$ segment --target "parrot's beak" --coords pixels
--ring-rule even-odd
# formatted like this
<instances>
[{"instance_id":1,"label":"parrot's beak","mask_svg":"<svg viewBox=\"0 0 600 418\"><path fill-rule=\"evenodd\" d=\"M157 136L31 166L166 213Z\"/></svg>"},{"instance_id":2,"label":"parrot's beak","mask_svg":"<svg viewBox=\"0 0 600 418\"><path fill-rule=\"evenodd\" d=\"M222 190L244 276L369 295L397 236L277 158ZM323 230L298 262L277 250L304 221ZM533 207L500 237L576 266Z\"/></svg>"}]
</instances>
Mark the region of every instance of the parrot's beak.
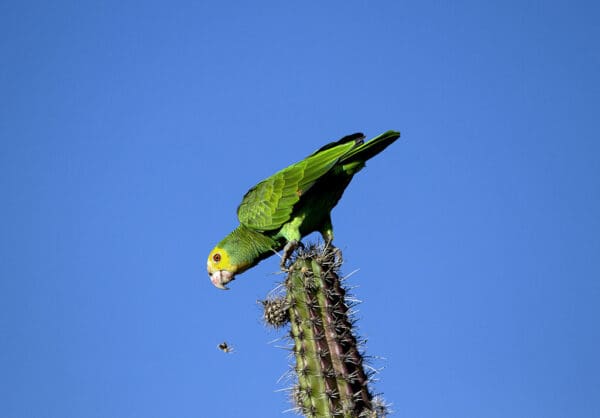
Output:
<instances>
[{"instance_id":1,"label":"parrot's beak","mask_svg":"<svg viewBox=\"0 0 600 418\"><path fill-rule=\"evenodd\" d=\"M210 279L214 286L220 289L225 290L229 290L225 285L233 280L234 280L234 274L226 270L218 270L211 273L209 273Z\"/></svg>"}]
</instances>

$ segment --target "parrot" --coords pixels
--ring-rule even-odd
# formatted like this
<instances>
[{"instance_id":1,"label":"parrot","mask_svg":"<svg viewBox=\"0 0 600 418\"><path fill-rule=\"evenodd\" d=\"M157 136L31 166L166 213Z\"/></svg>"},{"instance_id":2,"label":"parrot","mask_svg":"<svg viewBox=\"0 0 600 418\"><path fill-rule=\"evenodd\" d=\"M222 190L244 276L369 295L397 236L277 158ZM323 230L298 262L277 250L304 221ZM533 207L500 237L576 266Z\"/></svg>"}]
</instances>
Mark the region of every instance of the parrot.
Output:
<instances>
[{"instance_id":1,"label":"parrot","mask_svg":"<svg viewBox=\"0 0 600 418\"><path fill-rule=\"evenodd\" d=\"M247 191L237 209L239 225L210 251L207 262L207 268L212 284L219 289L229 289L226 285L242 273L279 251L283 251L281 266L285 267L285 262L296 248L301 245L301 239L313 232L319 232L326 243L333 245L333 229L330 212L337 204L355 174L365 167L366 161L378 154L400 137L400 132L390 130L366 142L363 133L355 133L325 145L302 160L283 169L255 185Z\"/></svg>"}]
</instances>

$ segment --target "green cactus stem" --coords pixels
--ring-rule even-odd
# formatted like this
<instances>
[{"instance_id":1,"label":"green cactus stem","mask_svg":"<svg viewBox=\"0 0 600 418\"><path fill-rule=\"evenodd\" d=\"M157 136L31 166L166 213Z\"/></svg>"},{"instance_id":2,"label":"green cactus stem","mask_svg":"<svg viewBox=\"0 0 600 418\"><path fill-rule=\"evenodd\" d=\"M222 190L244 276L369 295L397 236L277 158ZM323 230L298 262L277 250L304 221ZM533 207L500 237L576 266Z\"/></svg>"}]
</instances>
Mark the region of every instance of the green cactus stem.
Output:
<instances>
[{"instance_id":1,"label":"green cactus stem","mask_svg":"<svg viewBox=\"0 0 600 418\"><path fill-rule=\"evenodd\" d=\"M385 413L378 400L374 400L368 386L369 378L363 367L363 359L358 347L358 342L353 331L353 324L349 316L349 306L346 300L346 292L342 285L338 272L341 261L337 253L330 248L319 248L312 246L305 250L299 250L293 263L290 268L285 284L287 291L285 303L280 306L287 306L291 327L290 332L294 342L293 350L296 361L295 370L297 377L297 385L292 396L300 412L308 417L383 417Z\"/></svg>"}]
</instances>

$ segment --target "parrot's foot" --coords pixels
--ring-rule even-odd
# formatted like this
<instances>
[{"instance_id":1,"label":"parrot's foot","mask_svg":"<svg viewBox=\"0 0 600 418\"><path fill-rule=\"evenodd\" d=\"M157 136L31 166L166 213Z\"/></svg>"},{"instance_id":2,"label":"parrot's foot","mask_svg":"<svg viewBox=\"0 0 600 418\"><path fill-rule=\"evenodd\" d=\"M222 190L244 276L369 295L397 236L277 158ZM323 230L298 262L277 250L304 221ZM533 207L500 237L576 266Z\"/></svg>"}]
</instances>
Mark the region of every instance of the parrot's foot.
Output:
<instances>
[{"instance_id":1,"label":"parrot's foot","mask_svg":"<svg viewBox=\"0 0 600 418\"><path fill-rule=\"evenodd\" d=\"M329 249L333 252L335 256L336 261L340 266L343 262L342 251L332 243L332 240L328 240L325 245L325 250Z\"/></svg>"},{"instance_id":2,"label":"parrot's foot","mask_svg":"<svg viewBox=\"0 0 600 418\"><path fill-rule=\"evenodd\" d=\"M336 261L340 266L343 262L342 251L337 247L334 247L332 248L335 254L336 260Z\"/></svg>"},{"instance_id":3,"label":"parrot's foot","mask_svg":"<svg viewBox=\"0 0 600 418\"><path fill-rule=\"evenodd\" d=\"M304 244L297 240L288 241L283 249L283 253L281 259L280 266L281 270L286 271L290 270L286 265L291 256L296 249L300 247L304 249Z\"/></svg>"}]
</instances>

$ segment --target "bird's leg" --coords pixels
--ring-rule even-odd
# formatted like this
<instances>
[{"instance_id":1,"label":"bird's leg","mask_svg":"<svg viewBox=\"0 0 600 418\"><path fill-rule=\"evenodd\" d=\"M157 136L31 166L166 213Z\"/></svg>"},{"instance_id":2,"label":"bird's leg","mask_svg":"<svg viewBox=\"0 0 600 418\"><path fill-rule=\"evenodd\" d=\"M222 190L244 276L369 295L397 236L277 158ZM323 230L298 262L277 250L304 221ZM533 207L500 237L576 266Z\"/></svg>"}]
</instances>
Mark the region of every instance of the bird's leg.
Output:
<instances>
[{"instance_id":1,"label":"bird's leg","mask_svg":"<svg viewBox=\"0 0 600 418\"><path fill-rule=\"evenodd\" d=\"M289 240L283 249L283 253L281 258L280 267L283 270L288 270L286 266L287 261L288 261L295 250L300 247L304 248L304 244L298 240Z\"/></svg>"},{"instance_id":2,"label":"bird's leg","mask_svg":"<svg viewBox=\"0 0 600 418\"><path fill-rule=\"evenodd\" d=\"M340 266L343 262L343 260L342 251L337 247L334 246L332 247L336 257L336 261Z\"/></svg>"},{"instance_id":3,"label":"bird's leg","mask_svg":"<svg viewBox=\"0 0 600 418\"><path fill-rule=\"evenodd\" d=\"M343 260L341 251L338 247L334 246L332 242L334 237L333 228L330 217L328 217L324 223L321 229L321 234L325 242L325 249L330 249L334 252L337 262L341 265Z\"/></svg>"},{"instance_id":4,"label":"bird's leg","mask_svg":"<svg viewBox=\"0 0 600 418\"><path fill-rule=\"evenodd\" d=\"M325 249L332 249L330 250L334 253L335 259L337 264L340 265L343 263L343 259L341 250L332 243L332 240L327 240L325 244Z\"/></svg>"}]
</instances>

